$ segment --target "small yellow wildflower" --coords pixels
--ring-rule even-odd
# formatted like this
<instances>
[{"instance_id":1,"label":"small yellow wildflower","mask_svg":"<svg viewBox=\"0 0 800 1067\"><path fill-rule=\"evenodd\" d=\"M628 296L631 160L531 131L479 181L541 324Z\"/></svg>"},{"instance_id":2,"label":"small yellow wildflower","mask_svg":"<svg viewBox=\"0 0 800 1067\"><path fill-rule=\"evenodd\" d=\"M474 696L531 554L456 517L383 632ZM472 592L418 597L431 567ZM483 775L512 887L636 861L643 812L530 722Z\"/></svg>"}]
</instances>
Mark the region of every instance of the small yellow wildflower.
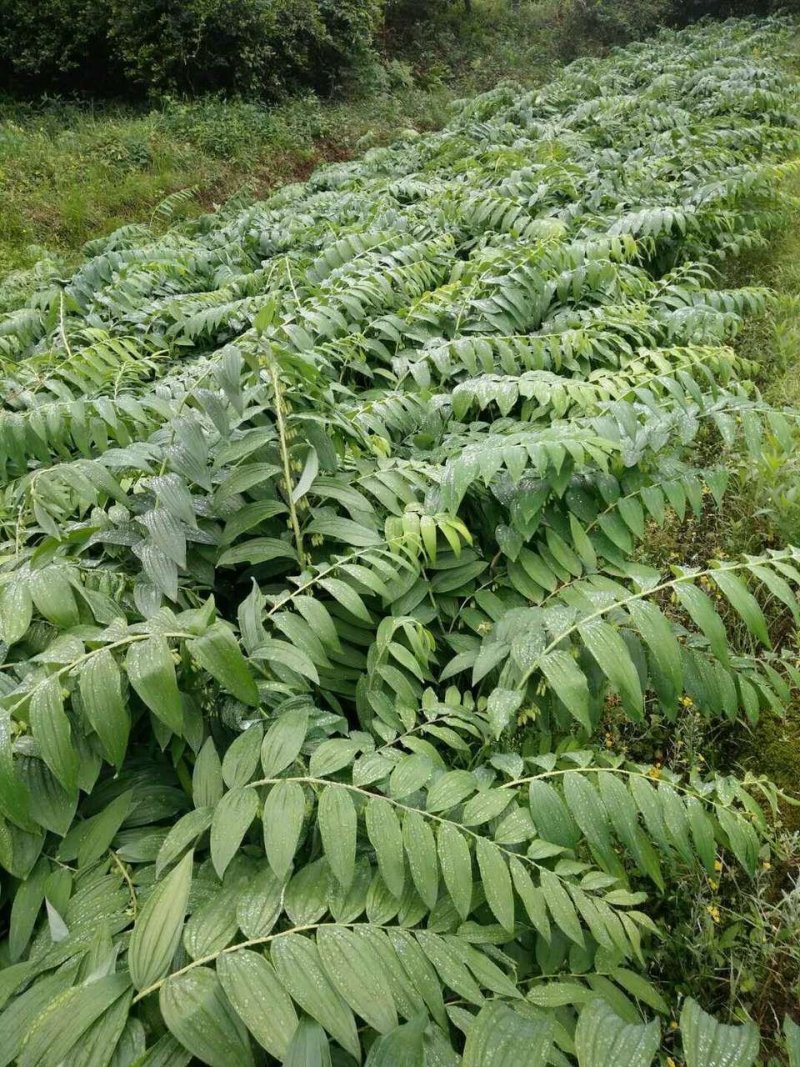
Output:
<instances>
[{"instance_id":1,"label":"small yellow wildflower","mask_svg":"<svg viewBox=\"0 0 800 1067\"><path fill-rule=\"evenodd\" d=\"M676 1061L671 1057L667 1057L667 1067L677 1067ZM672 1025L677 1029L676 1024Z\"/></svg>"},{"instance_id":2,"label":"small yellow wildflower","mask_svg":"<svg viewBox=\"0 0 800 1067\"><path fill-rule=\"evenodd\" d=\"M657 780L661 777L661 769L660 765L656 764L650 768L648 772L648 776L652 779Z\"/></svg>"},{"instance_id":3,"label":"small yellow wildflower","mask_svg":"<svg viewBox=\"0 0 800 1067\"><path fill-rule=\"evenodd\" d=\"M772 869L772 865L769 861L765 860L762 864L762 868L766 871L768 871Z\"/></svg>"},{"instance_id":4,"label":"small yellow wildflower","mask_svg":"<svg viewBox=\"0 0 800 1067\"><path fill-rule=\"evenodd\" d=\"M718 872L721 872L723 868L723 863L719 860L715 860L714 863L714 870Z\"/></svg>"},{"instance_id":5,"label":"small yellow wildflower","mask_svg":"<svg viewBox=\"0 0 800 1067\"><path fill-rule=\"evenodd\" d=\"M693 706L694 702L690 696L684 695L681 699L681 703L684 707L688 708Z\"/></svg>"},{"instance_id":6,"label":"small yellow wildflower","mask_svg":"<svg viewBox=\"0 0 800 1067\"><path fill-rule=\"evenodd\" d=\"M707 880L709 886L713 891L717 891L719 887L719 883L715 880L709 877Z\"/></svg>"},{"instance_id":7,"label":"small yellow wildflower","mask_svg":"<svg viewBox=\"0 0 800 1067\"><path fill-rule=\"evenodd\" d=\"M707 913L709 914L715 924L719 924L721 916L719 908L715 905L708 905L706 908Z\"/></svg>"},{"instance_id":8,"label":"small yellow wildflower","mask_svg":"<svg viewBox=\"0 0 800 1067\"><path fill-rule=\"evenodd\" d=\"M673 1019L673 1020L670 1021L669 1028L672 1030L676 1030L680 1027L677 1021Z\"/></svg>"}]
</instances>

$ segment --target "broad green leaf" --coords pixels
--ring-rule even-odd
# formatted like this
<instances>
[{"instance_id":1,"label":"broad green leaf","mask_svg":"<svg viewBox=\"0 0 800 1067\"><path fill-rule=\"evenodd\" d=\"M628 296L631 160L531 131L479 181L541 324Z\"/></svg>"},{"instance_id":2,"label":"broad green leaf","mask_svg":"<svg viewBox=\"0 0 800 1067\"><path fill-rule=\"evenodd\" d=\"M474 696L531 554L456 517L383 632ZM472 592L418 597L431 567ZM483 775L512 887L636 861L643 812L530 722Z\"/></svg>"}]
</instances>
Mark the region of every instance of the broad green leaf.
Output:
<instances>
[{"instance_id":1,"label":"broad green leaf","mask_svg":"<svg viewBox=\"0 0 800 1067\"><path fill-rule=\"evenodd\" d=\"M447 1021L441 987L435 968L410 931L397 927L390 927L387 931L387 936L402 966L414 988L421 997L432 1017L443 1027L447 1027Z\"/></svg>"},{"instance_id":2,"label":"broad green leaf","mask_svg":"<svg viewBox=\"0 0 800 1067\"><path fill-rule=\"evenodd\" d=\"M230 862L239 849L242 841L256 814L258 807L258 797L254 788L240 787L225 794L215 808L211 826L210 847L212 862L219 877L222 878Z\"/></svg>"},{"instance_id":3,"label":"broad green leaf","mask_svg":"<svg viewBox=\"0 0 800 1067\"><path fill-rule=\"evenodd\" d=\"M191 811L180 818L170 830L160 847L156 860L156 878L160 877L163 869L179 857L184 850L195 842L202 833L210 828L214 810L210 807L203 807Z\"/></svg>"},{"instance_id":4,"label":"broad green leaf","mask_svg":"<svg viewBox=\"0 0 800 1067\"><path fill-rule=\"evenodd\" d=\"M521 900L533 926L548 944L551 938L551 929L546 908L544 894L541 888L534 886L531 876L521 861L516 857L511 857L509 861L509 867L514 888Z\"/></svg>"},{"instance_id":5,"label":"broad green leaf","mask_svg":"<svg viewBox=\"0 0 800 1067\"><path fill-rule=\"evenodd\" d=\"M303 497L310 489L319 470L319 459L316 451L313 447L309 447L301 474L291 493L291 499L294 504Z\"/></svg>"},{"instance_id":6,"label":"broad green leaf","mask_svg":"<svg viewBox=\"0 0 800 1067\"><path fill-rule=\"evenodd\" d=\"M33 606L30 590L25 582L19 581L12 581L5 585L0 595L0 636L4 642L10 646L20 640L27 632L31 623Z\"/></svg>"},{"instance_id":7,"label":"broad green leaf","mask_svg":"<svg viewBox=\"0 0 800 1067\"><path fill-rule=\"evenodd\" d=\"M188 641L187 646L192 656L202 668L208 672L223 688L245 704L256 706L259 702L259 695L257 686L237 641L232 632L222 624L218 624L202 636Z\"/></svg>"},{"instance_id":8,"label":"broad green leaf","mask_svg":"<svg viewBox=\"0 0 800 1067\"><path fill-rule=\"evenodd\" d=\"M297 1027L297 1015L291 1000L279 981L272 965L259 953L245 949L221 954L217 964L217 974L229 1000L249 1031L262 1047L279 1060L284 1057Z\"/></svg>"},{"instance_id":9,"label":"broad green leaf","mask_svg":"<svg viewBox=\"0 0 800 1067\"><path fill-rule=\"evenodd\" d=\"M29 788L16 772L13 751L14 730L10 713L0 708L0 813L24 829L33 830L36 825L32 820L30 809L31 795Z\"/></svg>"},{"instance_id":10,"label":"broad green leaf","mask_svg":"<svg viewBox=\"0 0 800 1067\"><path fill-rule=\"evenodd\" d=\"M264 778L274 778L292 764L299 754L305 738L308 725L308 712L306 707L285 712L270 727L264 738L261 749L261 760Z\"/></svg>"},{"instance_id":11,"label":"broad green leaf","mask_svg":"<svg viewBox=\"0 0 800 1067\"><path fill-rule=\"evenodd\" d=\"M532 780L529 787L529 803L531 816L538 832L545 840L569 849L575 849L580 838L578 828L557 790L548 782Z\"/></svg>"},{"instance_id":12,"label":"broad green leaf","mask_svg":"<svg viewBox=\"0 0 800 1067\"><path fill-rule=\"evenodd\" d=\"M472 896L472 866L468 843L462 833L452 824L444 822L438 825L437 836L438 856L444 883L456 909L462 919L466 920L470 912Z\"/></svg>"},{"instance_id":13,"label":"broad green leaf","mask_svg":"<svg viewBox=\"0 0 800 1067\"><path fill-rule=\"evenodd\" d=\"M727 634L723 623L716 611L711 600L704 592L688 582L680 582L675 585L675 592L679 602L707 639L714 655L724 666L729 663L729 654Z\"/></svg>"},{"instance_id":14,"label":"broad green leaf","mask_svg":"<svg viewBox=\"0 0 800 1067\"><path fill-rule=\"evenodd\" d=\"M642 715L643 696L639 677L627 647L618 632L609 624L596 618L591 622L579 625L578 631L586 647L611 685L621 697L623 705L630 716L638 720Z\"/></svg>"},{"instance_id":15,"label":"broad green leaf","mask_svg":"<svg viewBox=\"0 0 800 1067\"><path fill-rule=\"evenodd\" d=\"M183 936L183 946L190 957L194 960L200 960L219 952L229 946L236 936L238 928L236 913L236 893L232 887L223 887L205 898L200 905L195 907L185 925Z\"/></svg>"},{"instance_id":16,"label":"broad green leaf","mask_svg":"<svg viewBox=\"0 0 800 1067\"><path fill-rule=\"evenodd\" d=\"M290 869L297 847L302 829L305 810L305 798L302 786L298 782L278 782L267 795L264 805L262 816L265 853L277 880L282 881Z\"/></svg>"},{"instance_id":17,"label":"broad green leaf","mask_svg":"<svg viewBox=\"0 0 800 1067\"><path fill-rule=\"evenodd\" d=\"M142 641L131 644L126 657L126 672L133 688L142 701L156 717L175 733L181 735L183 728L183 707L176 679L175 664L168 644L165 638L159 635L153 635Z\"/></svg>"},{"instance_id":18,"label":"broad green leaf","mask_svg":"<svg viewBox=\"0 0 800 1067\"><path fill-rule=\"evenodd\" d=\"M546 869L540 871L541 886L546 904L554 922L570 940L581 946L585 943L583 934L575 907L557 875Z\"/></svg>"},{"instance_id":19,"label":"broad green leaf","mask_svg":"<svg viewBox=\"0 0 800 1067\"><path fill-rule=\"evenodd\" d=\"M248 539L233 547L229 548L220 555L218 562L218 567L231 567L247 563L253 565L283 558L292 560L296 560L296 553L292 546L278 538L262 537L257 537Z\"/></svg>"},{"instance_id":20,"label":"broad green leaf","mask_svg":"<svg viewBox=\"0 0 800 1067\"><path fill-rule=\"evenodd\" d=\"M132 980L137 989L141 990L156 982L167 973L176 949L180 941L192 877L193 854L189 851L169 875L156 885L138 915L131 937L128 955L128 964Z\"/></svg>"},{"instance_id":21,"label":"broad green leaf","mask_svg":"<svg viewBox=\"0 0 800 1067\"><path fill-rule=\"evenodd\" d=\"M32 983L28 989L9 1004L1 1015L3 1041L0 1045L0 1066L7 1067L16 1059L22 1046L39 1018L52 1006L60 1003L66 997L71 996L70 991L76 977L77 963L66 966L63 971L47 975L37 982Z\"/></svg>"},{"instance_id":22,"label":"broad green leaf","mask_svg":"<svg viewBox=\"0 0 800 1067\"><path fill-rule=\"evenodd\" d=\"M208 737L200 750L195 762L192 777L192 794L195 806L197 809L214 808L221 799L224 791L221 762L212 738Z\"/></svg>"},{"instance_id":23,"label":"broad green leaf","mask_svg":"<svg viewBox=\"0 0 800 1067\"><path fill-rule=\"evenodd\" d=\"M787 1014L784 1018L784 1023L783 1027L788 1058L788 1067L800 1067L800 1028Z\"/></svg>"},{"instance_id":24,"label":"broad green leaf","mask_svg":"<svg viewBox=\"0 0 800 1067\"><path fill-rule=\"evenodd\" d=\"M402 832L403 844L414 885L422 900L429 909L433 909L438 898L438 867L436 846L432 830L423 816L413 810L407 810L404 815Z\"/></svg>"},{"instance_id":25,"label":"broad green leaf","mask_svg":"<svg viewBox=\"0 0 800 1067\"><path fill-rule=\"evenodd\" d=\"M271 638L262 641L250 654L252 659L262 660L271 666L277 664L288 669L315 684L319 684L319 674L313 660L301 649L294 645L287 642Z\"/></svg>"},{"instance_id":26,"label":"broad green leaf","mask_svg":"<svg viewBox=\"0 0 800 1067\"><path fill-rule=\"evenodd\" d=\"M563 786L564 798L571 814L588 841L594 855L605 870L611 873L621 873L619 861L613 850L608 817L602 799L594 785L581 772L566 772L563 778Z\"/></svg>"},{"instance_id":27,"label":"broad green leaf","mask_svg":"<svg viewBox=\"0 0 800 1067\"><path fill-rule=\"evenodd\" d=\"M250 1067L254 1064L250 1042L246 1028L232 1007L215 972L207 967L197 967L184 974L169 978L160 989L159 1004L164 1021L172 1034L194 1056L210 1067L229 1067L233 1064Z\"/></svg>"},{"instance_id":28,"label":"broad green leaf","mask_svg":"<svg viewBox=\"0 0 800 1067\"><path fill-rule=\"evenodd\" d=\"M425 753L416 753L405 757L397 763L390 776L389 783L389 795L396 799L402 799L416 792L424 786L430 778L433 768L430 758Z\"/></svg>"},{"instance_id":29,"label":"broad green leaf","mask_svg":"<svg viewBox=\"0 0 800 1067\"><path fill-rule=\"evenodd\" d=\"M78 607L73 590L62 568L55 566L32 571L31 575L30 590L36 608L46 619L59 629L66 630L77 625L79 621Z\"/></svg>"},{"instance_id":30,"label":"broad green leaf","mask_svg":"<svg viewBox=\"0 0 800 1067\"><path fill-rule=\"evenodd\" d=\"M91 726L97 734L107 759L119 769L125 756L130 728L130 716L121 690L121 673L113 656L108 650L102 649L87 659L79 674L79 686L83 710Z\"/></svg>"},{"instance_id":31,"label":"broad green leaf","mask_svg":"<svg viewBox=\"0 0 800 1067\"><path fill-rule=\"evenodd\" d=\"M513 889L507 862L502 850L495 843L484 837L477 837L476 842L476 855L481 875L482 884L489 907L502 926L512 933L515 925Z\"/></svg>"},{"instance_id":32,"label":"broad green leaf","mask_svg":"<svg viewBox=\"0 0 800 1067\"><path fill-rule=\"evenodd\" d=\"M115 1056L117 1044L126 1026L129 1016L132 991L128 982L126 993L116 999L112 1005L87 1029L79 1041L75 1044L64 1062L64 1067L107 1067Z\"/></svg>"},{"instance_id":33,"label":"broad green leaf","mask_svg":"<svg viewBox=\"0 0 800 1067\"><path fill-rule=\"evenodd\" d=\"M499 816L507 807L513 798L511 791L504 789L489 789L480 791L465 803L460 822L465 826L472 826L481 825Z\"/></svg>"},{"instance_id":34,"label":"broad green leaf","mask_svg":"<svg viewBox=\"0 0 800 1067\"><path fill-rule=\"evenodd\" d=\"M453 770L441 775L428 790L426 806L429 812L437 812L449 810L461 804L477 787L477 780L471 772L463 770Z\"/></svg>"},{"instance_id":35,"label":"broad green leaf","mask_svg":"<svg viewBox=\"0 0 800 1067\"><path fill-rule=\"evenodd\" d=\"M186 1067L191 1058L191 1053L183 1047L171 1033L167 1032L161 1036L157 1042L151 1046L143 1057L135 1062L134 1067ZM123 1064L119 1067L129 1067L129 1064Z\"/></svg>"},{"instance_id":36,"label":"broad green leaf","mask_svg":"<svg viewBox=\"0 0 800 1067\"><path fill-rule=\"evenodd\" d=\"M272 930L282 910L283 902L283 883L276 878L270 868L264 868L256 875L248 879L245 887L240 891L236 906L236 916L238 925L247 939L262 938L267 936Z\"/></svg>"},{"instance_id":37,"label":"broad green leaf","mask_svg":"<svg viewBox=\"0 0 800 1067\"><path fill-rule=\"evenodd\" d=\"M511 724L512 718L523 702L525 693L521 690L514 690L497 688L492 691L488 699L487 708L489 719L495 738L499 738L505 729Z\"/></svg>"},{"instance_id":38,"label":"broad green leaf","mask_svg":"<svg viewBox=\"0 0 800 1067\"><path fill-rule=\"evenodd\" d=\"M329 926L320 928L317 934L317 947L322 965L330 982L354 1011L379 1033L386 1033L398 1025L397 1015L389 986L368 944L344 927Z\"/></svg>"},{"instance_id":39,"label":"broad green leaf","mask_svg":"<svg viewBox=\"0 0 800 1067\"><path fill-rule=\"evenodd\" d=\"M33 870L20 884L14 896L10 914L8 941L9 956L13 963L21 958L28 944L44 901L47 880L50 873L50 863L43 858L38 861Z\"/></svg>"},{"instance_id":40,"label":"broad green leaf","mask_svg":"<svg viewBox=\"0 0 800 1067\"><path fill-rule=\"evenodd\" d=\"M250 782L259 764L260 752L263 736L263 730L259 723L246 730L235 739L225 753L222 763L222 774L224 782L229 789L234 789L245 785Z\"/></svg>"},{"instance_id":41,"label":"broad green leaf","mask_svg":"<svg viewBox=\"0 0 800 1067\"><path fill-rule=\"evenodd\" d=\"M372 620L370 615L361 597L345 582L337 578L321 578L318 584L324 589L344 608L357 619L369 624Z\"/></svg>"},{"instance_id":42,"label":"broad green leaf","mask_svg":"<svg viewBox=\"0 0 800 1067\"><path fill-rule=\"evenodd\" d=\"M656 606L641 600L633 600L626 606L639 634L648 647L655 669L656 691L666 704L673 703L680 694L683 682L680 651L680 647L670 624Z\"/></svg>"},{"instance_id":43,"label":"broad green leaf","mask_svg":"<svg viewBox=\"0 0 800 1067\"><path fill-rule=\"evenodd\" d=\"M130 990L130 981L126 975L118 974L99 978L91 983L71 988L60 997L53 1000L34 1024L23 1045L17 1062L20 1067L60 1067L78 1042L84 1040L91 1026L113 1006L115 1002Z\"/></svg>"},{"instance_id":44,"label":"broad green leaf","mask_svg":"<svg viewBox=\"0 0 800 1067\"><path fill-rule=\"evenodd\" d=\"M701 1009L698 1003L691 998L687 998L681 1011L680 1026L683 1049L687 1067L752 1067L758 1054L760 1042L758 1029L751 1023L736 1025L722 1024Z\"/></svg>"},{"instance_id":45,"label":"broad green leaf","mask_svg":"<svg viewBox=\"0 0 800 1067\"><path fill-rule=\"evenodd\" d=\"M376 853L377 862L384 882L389 891L398 899L402 896L405 880L405 866L401 825L394 808L389 801L374 796L367 804L365 816L367 833Z\"/></svg>"},{"instance_id":46,"label":"broad green leaf","mask_svg":"<svg viewBox=\"0 0 800 1067\"><path fill-rule=\"evenodd\" d=\"M353 761L361 746L360 742L346 738L335 738L324 742L312 753L309 763L309 772L312 777L326 777L347 766L352 765Z\"/></svg>"},{"instance_id":47,"label":"broad green leaf","mask_svg":"<svg viewBox=\"0 0 800 1067\"><path fill-rule=\"evenodd\" d=\"M456 992L459 996L476 1005L483 1005L484 999L479 986L464 962L463 954L447 940L427 930L417 930L416 939L424 953L433 965L442 982Z\"/></svg>"},{"instance_id":48,"label":"broad green leaf","mask_svg":"<svg viewBox=\"0 0 800 1067\"><path fill-rule=\"evenodd\" d=\"M651 1067L660 1044L660 1026L656 1020L646 1024L630 1024L620 1018L606 1001L597 999L592 1001L581 1010L575 1034L575 1043L579 1067L597 1067L602 1064L623 1063L628 1067Z\"/></svg>"},{"instance_id":49,"label":"broad green leaf","mask_svg":"<svg viewBox=\"0 0 800 1067\"><path fill-rule=\"evenodd\" d=\"M425 1048L424 1035L428 1017L422 1016L399 1026L379 1038L371 1047L366 1062L366 1067L425 1067Z\"/></svg>"},{"instance_id":50,"label":"broad green leaf","mask_svg":"<svg viewBox=\"0 0 800 1067\"><path fill-rule=\"evenodd\" d=\"M351 793L343 786L329 785L324 788L319 799L317 814L317 821L323 848L331 870L345 890L349 887L353 878L355 867L357 824L357 816Z\"/></svg>"},{"instance_id":51,"label":"broad green leaf","mask_svg":"<svg viewBox=\"0 0 800 1067\"><path fill-rule=\"evenodd\" d=\"M545 1067L549 1062L553 1039L553 1023L551 1019L528 1017L502 1003L493 1003L483 1007L469 1030L462 1060L462 1067Z\"/></svg>"},{"instance_id":52,"label":"broad green leaf","mask_svg":"<svg viewBox=\"0 0 800 1067\"><path fill-rule=\"evenodd\" d=\"M134 792L127 791L116 798L103 810L83 824L84 834L78 850L78 866L83 869L102 856L109 847L129 812Z\"/></svg>"},{"instance_id":53,"label":"broad green leaf","mask_svg":"<svg viewBox=\"0 0 800 1067\"><path fill-rule=\"evenodd\" d=\"M70 722L65 712L60 683L56 677L51 677L36 686L30 701L30 722L33 735L39 747L42 758L55 777L68 793L73 793L77 790L78 758L73 742Z\"/></svg>"},{"instance_id":54,"label":"broad green leaf","mask_svg":"<svg viewBox=\"0 0 800 1067\"><path fill-rule=\"evenodd\" d=\"M764 615L756 599L739 577L723 568L711 572L712 579L744 622L751 634L759 640L767 649L772 647Z\"/></svg>"},{"instance_id":55,"label":"broad green leaf","mask_svg":"<svg viewBox=\"0 0 800 1067\"><path fill-rule=\"evenodd\" d=\"M295 1002L325 1028L327 1032L358 1060L360 1059L360 1045L355 1022L351 1009L329 981L322 965L316 945L308 938L297 934L291 934L274 940L270 954L280 982Z\"/></svg>"},{"instance_id":56,"label":"broad green leaf","mask_svg":"<svg viewBox=\"0 0 800 1067\"><path fill-rule=\"evenodd\" d=\"M424 1000L411 981L394 947L385 931L372 924L366 924L353 927L353 935L365 943L375 962L380 968L389 986L398 1015L403 1018L410 1019L417 1017L420 1013L426 1014Z\"/></svg>"},{"instance_id":57,"label":"broad green leaf","mask_svg":"<svg viewBox=\"0 0 800 1067\"><path fill-rule=\"evenodd\" d=\"M282 1067L332 1067L329 1041L322 1027L312 1019L304 1016L300 1021L288 1049Z\"/></svg>"},{"instance_id":58,"label":"broad green leaf","mask_svg":"<svg viewBox=\"0 0 800 1067\"><path fill-rule=\"evenodd\" d=\"M585 676L572 656L562 651L554 651L543 657L540 662L540 667L550 687L572 716L589 732L593 729L589 712L590 698L588 684Z\"/></svg>"}]
</instances>

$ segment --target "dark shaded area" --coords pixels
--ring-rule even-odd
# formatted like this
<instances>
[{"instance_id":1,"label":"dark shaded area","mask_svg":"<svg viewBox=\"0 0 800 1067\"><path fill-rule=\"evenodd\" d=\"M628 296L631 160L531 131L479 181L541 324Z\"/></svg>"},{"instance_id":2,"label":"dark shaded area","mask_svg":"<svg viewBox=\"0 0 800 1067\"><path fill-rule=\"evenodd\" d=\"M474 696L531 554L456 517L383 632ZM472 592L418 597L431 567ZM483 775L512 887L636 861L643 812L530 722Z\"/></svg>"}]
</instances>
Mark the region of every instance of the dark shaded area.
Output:
<instances>
[{"instance_id":1,"label":"dark shaded area","mask_svg":"<svg viewBox=\"0 0 800 1067\"><path fill-rule=\"evenodd\" d=\"M383 0L183 0L180 4L165 0L44 0L34 5L27 0L5 0L0 6L0 87L16 92L90 92L96 96L142 96L149 93L226 91L275 99L305 86L325 91L340 70L370 48L383 11Z\"/></svg>"}]
</instances>

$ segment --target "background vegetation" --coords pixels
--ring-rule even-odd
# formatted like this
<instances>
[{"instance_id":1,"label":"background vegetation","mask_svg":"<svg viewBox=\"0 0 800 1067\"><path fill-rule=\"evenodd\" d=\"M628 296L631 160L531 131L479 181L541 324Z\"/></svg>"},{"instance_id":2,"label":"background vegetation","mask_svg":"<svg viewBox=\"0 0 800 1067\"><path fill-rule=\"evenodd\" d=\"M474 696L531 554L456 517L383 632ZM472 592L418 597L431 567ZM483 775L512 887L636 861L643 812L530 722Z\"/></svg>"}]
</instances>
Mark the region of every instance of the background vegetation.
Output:
<instances>
[{"instance_id":1,"label":"background vegetation","mask_svg":"<svg viewBox=\"0 0 800 1067\"><path fill-rule=\"evenodd\" d=\"M722 5L713 0L677 4L672 0L519 0L474 0L468 13L460 0L350 0L347 4L311 2L276 4L253 0L175 4L53 0L35 6L21 0L6 0L0 7L0 127L0 273L35 262L45 249L71 257L89 238L149 214L163 197L185 187L199 190L190 211L221 203L245 184L259 195L283 181L305 176L320 160L341 158L392 138L400 128L432 129L444 124L452 101L510 79L524 87L543 82L560 62L649 33L661 22L678 22L707 13L767 11L772 0Z\"/></svg>"}]
</instances>

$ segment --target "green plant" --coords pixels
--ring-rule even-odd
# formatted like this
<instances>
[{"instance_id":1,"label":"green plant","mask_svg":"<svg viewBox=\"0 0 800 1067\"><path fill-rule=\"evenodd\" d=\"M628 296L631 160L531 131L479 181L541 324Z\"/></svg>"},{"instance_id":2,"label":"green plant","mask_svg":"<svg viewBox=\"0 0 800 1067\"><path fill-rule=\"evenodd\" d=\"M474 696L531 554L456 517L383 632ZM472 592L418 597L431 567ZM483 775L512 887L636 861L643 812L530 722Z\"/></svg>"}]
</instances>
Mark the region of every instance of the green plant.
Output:
<instances>
[{"instance_id":1,"label":"green plant","mask_svg":"<svg viewBox=\"0 0 800 1067\"><path fill-rule=\"evenodd\" d=\"M340 70L372 47L373 37L382 12L380 0L281 0L265 4L259 0L189 0L177 5L158 0L112 0L48 0L33 9L19 0L7 0L0 11L0 52L5 70L4 85L17 88L20 82L32 88L93 90L102 84L107 92L126 90L135 93L230 91L272 98L302 87L328 88Z\"/></svg>"},{"instance_id":2,"label":"green plant","mask_svg":"<svg viewBox=\"0 0 800 1067\"><path fill-rule=\"evenodd\" d=\"M0 864L8 875L0 979L1 1064L250 1063L267 1058L291 1064L649 1064L673 1050L675 1036L649 1017L678 1017L687 1067L750 1067L760 1044L754 1023L720 1024L659 975L659 941L682 916L678 890L727 866L746 887L771 848L770 814L783 799L767 780L706 768L691 755L652 764L605 742L608 721L669 730L686 712L708 724L752 722L787 703L800 677L791 635L799 616L800 549L656 568L641 561L646 531L724 501L730 449L792 448L796 412L773 409L755 390L752 365L727 343L768 297L759 287L717 288L709 263L758 245L779 216L779 165L796 150L793 78L772 60L790 24L707 26L572 68L528 95L503 86L464 104L443 132L405 135L254 204L244 199L162 230L185 196L168 198L150 220L96 240L68 280L52 262L17 284L0 319L3 382L0 601Z\"/></svg>"}]
</instances>

